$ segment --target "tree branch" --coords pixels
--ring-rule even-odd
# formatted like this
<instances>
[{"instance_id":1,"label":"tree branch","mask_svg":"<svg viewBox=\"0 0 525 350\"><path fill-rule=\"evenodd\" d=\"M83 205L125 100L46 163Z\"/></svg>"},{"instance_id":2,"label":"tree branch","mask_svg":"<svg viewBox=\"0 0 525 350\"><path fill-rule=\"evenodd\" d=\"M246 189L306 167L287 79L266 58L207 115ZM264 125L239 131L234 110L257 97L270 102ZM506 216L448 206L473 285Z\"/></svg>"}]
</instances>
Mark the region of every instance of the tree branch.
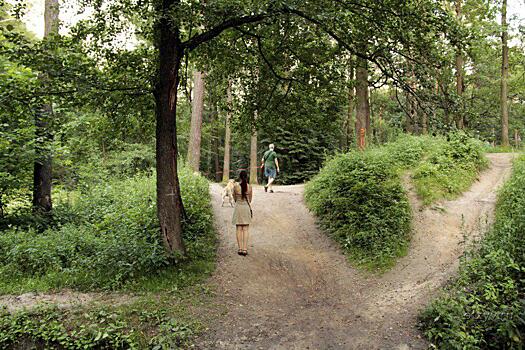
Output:
<instances>
[{"instance_id":1,"label":"tree branch","mask_svg":"<svg viewBox=\"0 0 525 350\"><path fill-rule=\"evenodd\" d=\"M235 29L244 34L255 38L257 42L257 45L258 51L261 57L270 70L271 72L277 79L285 81L295 81L297 80L293 78L289 78L279 75L271 63L266 56L263 49L262 40L261 36L258 35L241 29L242 28L235 28Z\"/></svg>"},{"instance_id":2,"label":"tree branch","mask_svg":"<svg viewBox=\"0 0 525 350\"><path fill-rule=\"evenodd\" d=\"M271 17L273 15L269 13L263 13L261 14L232 18L228 19L214 27L200 34L194 36L182 43L182 47L187 50L191 51L196 48L200 45L213 39L218 36L224 31L228 29L244 25L245 24L260 22L267 18Z\"/></svg>"}]
</instances>

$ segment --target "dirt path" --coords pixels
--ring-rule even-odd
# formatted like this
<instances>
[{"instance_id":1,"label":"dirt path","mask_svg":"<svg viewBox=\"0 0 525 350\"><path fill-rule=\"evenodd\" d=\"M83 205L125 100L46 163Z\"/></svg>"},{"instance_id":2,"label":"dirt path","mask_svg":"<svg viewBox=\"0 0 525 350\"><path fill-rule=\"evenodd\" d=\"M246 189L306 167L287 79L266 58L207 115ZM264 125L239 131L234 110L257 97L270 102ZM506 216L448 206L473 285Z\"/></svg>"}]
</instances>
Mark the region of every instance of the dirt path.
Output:
<instances>
[{"instance_id":1,"label":"dirt path","mask_svg":"<svg viewBox=\"0 0 525 350\"><path fill-rule=\"evenodd\" d=\"M56 293L51 293L29 292L19 295L0 295L0 310L3 308L10 312L14 312L24 309L31 309L38 306L45 305L53 305L62 308L73 309L88 304L98 304L111 305L115 306L132 302L135 298L131 295L125 293L113 292L96 292L84 293L68 289L64 289Z\"/></svg>"},{"instance_id":2,"label":"dirt path","mask_svg":"<svg viewBox=\"0 0 525 350\"><path fill-rule=\"evenodd\" d=\"M233 208L220 207L220 185L211 185L216 223L221 239L218 268L211 282L217 289L217 315L208 315L214 321L212 327L197 341L197 347L204 349L421 349L427 347L415 327L418 312L457 269L459 257L462 253L464 236L475 236L490 221L496 198L495 191L510 174L512 154L490 154L490 168L482 173L479 180L459 199L440 203L430 208L422 208L415 197L411 196L414 212L414 234L409 253L389 272L381 276L370 276L352 268L332 241L319 231L312 216L305 207L302 197L303 186L280 187L274 194L265 193L260 187L254 189L254 221L251 227L250 255L242 258L236 254L234 228L230 223Z\"/></svg>"}]
</instances>

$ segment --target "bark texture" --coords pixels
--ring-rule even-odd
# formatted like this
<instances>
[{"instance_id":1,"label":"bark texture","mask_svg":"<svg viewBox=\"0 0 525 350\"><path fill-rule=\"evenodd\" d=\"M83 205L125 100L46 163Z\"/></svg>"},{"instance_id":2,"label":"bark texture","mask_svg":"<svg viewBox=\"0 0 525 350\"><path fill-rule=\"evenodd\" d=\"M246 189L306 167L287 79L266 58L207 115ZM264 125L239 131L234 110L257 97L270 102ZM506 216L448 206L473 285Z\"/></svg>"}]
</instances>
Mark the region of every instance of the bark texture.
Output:
<instances>
[{"instance_id":1,"label":"bark texture","mask_svg":"<svg viewBox=\"0 0 525 350\"><path fill-rule=\"evenodd\" d=\"M349 78L352 84L349 88L348 93L348 106L346 122L345 131L345 149L348 149L351 143L355 139L355 135L354 126L355 125L354 118L355 110L356 106L355 99L355 88L353 82L355 78L355 70L353 62L349 62Z\"/></svg>"},{"instance_id":2,"label":"bark texture","mask_svg":"<svg viewBox=\"0 0 525 350\"><path fill-rule=\"evenodd\" d=\"M223 170L223 182L227 182L230 177L230 160L231 138L231 132L230 125L232 105L231 81L229 81L227 89L227 103L228 107L226 116L225 139L224 147Z\"/></svg>"},{"instance_id":3,"label":"bark texture","mask_svg":"<svg viewBox=\"0 0 525 350\"><path fill-rule=\"evenodd\" d=\"M204 82L205 72L195 71L194 74L194 82L192 106L192 111L190 132L188 150L187 156L188 164L194 172L198 172L200 168L201 148L201 136L203 116L204 106L205 80Z\"/></svg>"},{"instance_id":4,"label":"bark texture","mask_svg":"<svg viewBox=\"0 0 525 350\"><path fill-rule=\"evenodd\" d=\"M45 104L42 108L36 115L35 119L36 129L36 137L37 141L35 150L36 154L36 158L34 163L33 184L33 211L43 213L49 213L52 209L51 191L52 187L52 155L49 146L52 141L52 135L49 129L49 120L53 113L51 104Z\"/></svg>"},{"instance_id":5,"label":"bark texture","mask_svg":"<svg viewBox=\"0 0 525 350\"><path fill-rule=\"evenodd\" d=\"M501 81L501 90L500 94L501 108L501 130L502 146L509 146L509 131L508 108L507 100L508 96L508 89L507 85L508 77L509 64L508 59L508 34L506 17L507 13L507 0L503 0L502 3L501 17L502 33L502 58Z\"/></svg>"},{"instance_id":6,"label":"bark texture","mask_svg":"<svg viewBox=\"0 0 525 350\"><path fill-rule=\"evenodd\" d=\"M250 153L250 173L249 180L251 184L258 184L257 173L258 169L257 148L258 137L256 128L254 126L254 129L251 136ZM254 112L254 118L256 122L258 116L257 111Z\"/></svg>"},{"instance_id":7,"label":"bark texture","mask_svg":"<svg viewBox=\"0 0 525 350\"><path fill-rule=\"evenodd\" d=\"M462 98L464 90L464 70L463 68L464 64L464 60L460 48L457 48L455 63L456 67L456 91L459 98L460 108L457 108L456 121L456 125L458 129L464 129L464 118L462 104ZM456 0L456 14L458 21L461 21L462 15L462 0Z\"/></svg>"},{"instance_id":8,"label":"bark texture","mask_svg":"<svg viewBox=\"0 0 525 350\"><path fill-rule=\"evenodd\" d=\"M185 254L185 249L182 239L182 215L183 209L177 170L177 142L176 121L177 91L179 83L179 76L180 64L184 54L180 38L180 31L169 19L168 14L173 6L178 5L178 1L168 0L162 0L160 10L162 15L157 24L158 34L159 70L157 86L155 90L156 108L156 150L157 172L157 212L159 220L162 239L168 253L177 252Z\"/></svg>"},{"instance_id":9,"label":"bark texture","mask_svg":"<svg viewBox=\"0 0 525 350\"><path fill-rule=\"evenodd\" d=\"M52 156L50 148L53 137L50 128L50 121L53 115L53 109L50 101L42 106L41 110L37 112L35 120L36 132L36 155L34 164L33 183L33 211L38 212L49 213L52 209L51 189L52 187ZM45 0L44 23L44 39L54 35L58 35L59 27L59 5L58 0ZM47 75L43 74L39 76L45 83Z\"/></svg>"},{"instance_id":10,"label":"bark texture","mask_svg":"<svg viewBox=\"0 0 525 350\"><path fill-rule=\"evenodd\" d=\"M357 144L360 149L364 149L366 145L365 135L369 134L370 124L370 108L369 101L368 78L368 69L367 60L360 58L357 59L356 76L356 97L357 101L356 112L356 126Z\"/></svg>"},{"instance_id":11,"label":"bark texture","mask_svg":"<svg viewBox=\"0 0 525 350\"><path fill-rule=\"evenodd\" d=\"M212 148L214 169L215 175L214 173L214 178L216 182L220 182L222 178L221 173L220 167L219 152L220 141L219 134L219 125L217 122L218 116L218 112L217 105L213 103L212 121L211 122L214 126L212 138Z\"/></svg>"}]
</instances>

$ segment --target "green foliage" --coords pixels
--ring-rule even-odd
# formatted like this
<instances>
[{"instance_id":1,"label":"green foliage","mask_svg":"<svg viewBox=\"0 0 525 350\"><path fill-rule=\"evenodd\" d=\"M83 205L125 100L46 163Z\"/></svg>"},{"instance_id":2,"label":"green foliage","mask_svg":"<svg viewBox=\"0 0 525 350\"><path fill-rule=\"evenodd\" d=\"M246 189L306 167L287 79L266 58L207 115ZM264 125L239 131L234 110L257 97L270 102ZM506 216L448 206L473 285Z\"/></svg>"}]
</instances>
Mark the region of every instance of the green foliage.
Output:
<instances>
[{"instance_id":1,"label":"green foliage","mask_svg":"<svg viewBox=\"0 0 525 350\"><path fill-rule=\"evenodd\" d=\"M409 240L411 211L406 194L400 182L400 169L409 167L420 159L429 143L430 138L405 137L396 142L382 147L372 148L364 152L354 151L333 157L313 180L307 184L305 198L309 207L319 218L322 225L345 249L353 261L360 265L372 268L384 269L392 264L396 258L404 254Z\"/></svg>"},{"instance_id":2,"label":"green foliage","mask_svg":"<svg viewBox=\"0 0 525 350\"><path fill-rule=\"evenodd\" d=\"M525 291L525 170L525 157L521 156L514 164L514 171L512 176L499 193L496 214L496 220L494 226L477 248L469 252L461 263L458 278L447 289L421 316L423 328L427 337L438 349L523 349L525 341L525 319L523 298Z\"/></svg>"},{"instance_id":3,"label":"green foliage","mask_svg":"<svg viewBox=\"0 0 525 350\"><path fill-rule=\"evenodd\" d=\"M32 180L30 173L34 156L33 146L34 142L34 133L32 101L25 103L16 97L27 94L36 86L36 75L30 69L9 61L0 55L0 217L3 217L5 207L8 202L19 196ZM0 31L0 50L5 39Z\"/></svg>"},{"instance_id":4,"label":"green foliage","mask_svg":"<svg viewBox=\"0 0 525 350\"><path fill-rule=\"evenodd\" d=\"M104 320L104 324L98 324L97 320L90 324L86 324L78 330L71 333L63 323L63 315L57 309L45 309L36 311L24 311L13 315L6 313L0 314L0 346L5 349L15 349L21 346L25 348L41 346L48 348L59 347L65 349L92 348L107 349L134 349L138 348L137 344L130 335L122 332L126 324L118 321ZM98 330L103 327L103 332Z\"/></svg>"},{"instance_id":5,"label":"green foliage","mask_svg":"<svg viewBox=\"0 0 525 350\"><path fill-rule=\"evenodd\" d=\"M276 150L281 171L277 178L278 184L289 184L302 183L308 180L318 173L319 169L328 155L333 154L336 150L337 142L336 126L333 124L332 132L312 128L307 125L299 125L293 128L288 126L286 129L279 127L263 131L266 138L261 140L261 143L264 147L273 142L276 144ZM316 119L321 123L325 123L321 117ZM267 151L267 146L262 150Z\"/></svg>"},{"instance_id":6,"label":"green foliage","mask_svg":"<svg viewBox=\"0 0 525 350\"><path fill-rule=\"evenodd\" d=\"M194 175L184 167L179 172L186 213L183 236L188 246L188 262L181 261L179 257L166 255L160 238L156 209L154 176L139 176L124 180L114 179L86 188L82 194L74 193L60 197L65 201L56 205L55 214L55 225L40 233L32 227L13 227L0 234L0 290L4 291L69 287L80 289L117 289L149 276L154 277L173 264L183 267L187 265L191 267L193 260L211 261L213 257L213 233L208 183L204 178Z\"/></svg>"},{"instance_id":7,"label":"green foliage","mask_svg":"<svg viewBox=\"0 0 525 350\"><path fill-rule=\"evenodd\" d=\"M487 143L484 144L484 149L486 153L509 153L520 152L522 149L510 146L506 147L505 146L497 145L493 147L491 144Z\"/></svg>"},{"instance_id":8,"label":"green foliage","mask_svg":"<svg viewBox=\"0 0 525 350\"><path fill-rule=\"evenodd\" d=\"M433 149L439 146L439 138L427 136L418 136L418 137L407 135L401 135L396 141L388 143L381 147L383 151L387 156L393 167L399 169L407 169L413 167L419 163L421 159Z\"/></svg>"},{"instance_id":9,"label":"green foliage","mask_svg":"<svg viewBox=\"0 0 525 350\"><path fill-rule=\"evenodd\" d=\"M463 132L449 134L448 139L439 141L435 147L421 164L414 169L413 177L417 193L423 200L424 204L429 204L439 199L450 199L454 198L470 187L477 177L480 170L487 166L487 162L483 154L483 146L480 141L470 138Z\"/></svg>"},{"instance_id":10,"label":"green foliage","mask_svg":"<svg viewBox=\"0 0 525 350\"><path fill-rule=\"evenodd\" d=\"M404 254L409 240L411 211L406 194L402 186L400 175L403 171L415 168L414 180L427 202L442 197L443 188L449 188L461 180L461 187L454 187L456 195L470 186L485 163L480 143L462 134L449 135L449 140L435 137L425 137L403 136L396 141L383 146L370 148L364 152L355 151L337 155L329 160L317 176L307 184L305 198L309 207L320 220L321 225L348 251L351 260L364 267L382 269L392 266L396 258ZM422 192L428 184L433 185L427 192ZM458 175L467 177L459 180Z\"/></svg>"},{"instance_id":11,"label":"green foliage","mask_svg":"<svg viewBox=\"0 0 525 350\"><path fill-rule=\"evenodd\" d=\"M122 144L122 150L112 152L105 161L104 167L108 170L108 175L125 178L134 176L143 173L151 173L155 166L155 151L150 145L142 144Z\"/></svg>"},{"instance_id":12,"label":"green foliage","mask_svg":"<svg viewBox=\"0 0 525 350\"><path fill-rule=\"evenodd\" d=\"M12 314L0 310L0 348L5 349L34 348L57 349L142 349L147 348L160 350L187 348L191 339L199 329L199 323L184 320L179 314L170 309L168 303L160 303L149 299L149 306L142 303L136 303L122 307L100 307L84 310L61 310L55 307L41 307L34 310L19 311Z\"/></svg>"}]
</instances>

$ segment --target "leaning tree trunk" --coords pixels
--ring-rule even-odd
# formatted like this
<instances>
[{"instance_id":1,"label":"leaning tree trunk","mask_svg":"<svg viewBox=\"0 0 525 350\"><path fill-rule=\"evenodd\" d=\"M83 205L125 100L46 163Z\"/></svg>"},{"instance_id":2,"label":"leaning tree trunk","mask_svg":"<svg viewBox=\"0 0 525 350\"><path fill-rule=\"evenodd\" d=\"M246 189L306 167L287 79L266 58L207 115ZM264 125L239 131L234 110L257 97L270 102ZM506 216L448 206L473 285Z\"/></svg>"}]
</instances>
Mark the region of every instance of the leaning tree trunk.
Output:
<instances>
[{"instance_id":1,"label":"leaning tree trunk","mask_svg":"<svg viewBox=\"0 0 525 350\"><path fill-rule=\"evenodd\" d=\"M188 164L193 171L198 172L200 168L201 146L201 136L203 116L204 104L205 83L204 80L205 72L195 71L194 74L194 82L192 106L191 124L187 157Z\"/></svg>"},{"instance_id":2,"label":"leaning tree trunk","mask_svg":"<svg viewBox=\"0 0 525 350\"><path fill-rule=\"evenodd\" d=\"M460 48L458 46L457 50L455 63L456 67L456 89L457 95L459 99L460 107L462 107L463 103L462 98L464 90L464 78L463 69L464 61L461 52ZM464 121L463 108L457 108L456 123L457 129L464 129ZM456 14L458 21L461 21L462 15L461 9L462 7L462 0L456 0Z\"/></svg>"},{"instance_id":3,"label":"leaning tree trunk","mask_svg":"<svg viewBox=\"0 0 525 350\"><path fill-rule=\"evenodd\" d=\"M364 149L366 145L365 135L369 133L370 119L369 90L368 92L368 72L367 61L366 59L358 58L356 62L357 63L356 72L356 95L357 99L356 114L356 126L357 144L360 149Z\"/></svg>"},{"instance_id":4,"label":"leaning tree trunk","mask_svg":"<svg viewBox=\"0 0 525 350\"><path fill-rule=\"evenodd\" d=\"M257 174L258 169L257 150L257 143L258 139L256 127L254 126L251 136L250 151L250 175L249 180L251 184L256 184L258 183ZM254 118L255 124L257 120L257 111L255 111L254 114Z\"/></svg>"},{"instance_id":5,"label":"leaning tree trunk","mask_svg":"<svg viewBox=\"0 0 525 350\"><path fill-rule=\"evenodd\" d=\"M185 249L182 239L182 217L183 209L177 169L177 140L176 121L177 91L180 77L179 76L180 64L184 54L180 39L180 31L169 19L168 13L179 3L175 1L163 0L161 10L164 15L158 21L158 34L159 66L157 86L155 90L156 108L156 153L157 175L157 211L163 242L168 253L178 252L185 254Z\"/></svg>"},{"instance_id":6,"label":"leaning tree trunk","mask_svg":"<svg viewBox=\"0 0 525 350\"><path fill-rule=\"evenodd\" d=\"M49 102L42 106L41 110L37 112L35 120L36 132L36 149L35 147L36 156L34 164L33 191L33 208L35 212L40 212L49 213L52 209L51 189L52 185L52 157L50 149L52 138L49 122L53 114L52 104ZM45 4L44 21L45 25L44 32L44 39L54 35L58 35L59 27L59 7L58 0L45 0ZM40 77L46 83L47 77L43 73Z\"/></svg>"},{"instance_id":7,"label":"leaning tree trunk","mask_svg":"<svg viewBox=\"0 0 525 350\"><path fill-rule=\"evenodd\" d=\"M503 0L502 5L501 17L502 33L502 53L501 88L500 98L501 108L501 116L502 138L502 146L509 147L509 132L508 109L507 99L508 91L507 85L508 77L509 64L508 59L508 44L507 46L508 35L506 19L507 7L507 0Z\"/></svg>"},{"instance_id":8,"label":"leaning tree trunk","mask_svg":"<svg viewBox=\"0 0 525 350\"><path fill-rule=\"evenodd\" d=\"M232 103L231 81L229 80L227 90L227 112L226 116L225 139L224 149L223 168L223 182L227 182L230 177L230 158L231 138L230 119L231 121Z\"/></svg>"}]
</instances>

